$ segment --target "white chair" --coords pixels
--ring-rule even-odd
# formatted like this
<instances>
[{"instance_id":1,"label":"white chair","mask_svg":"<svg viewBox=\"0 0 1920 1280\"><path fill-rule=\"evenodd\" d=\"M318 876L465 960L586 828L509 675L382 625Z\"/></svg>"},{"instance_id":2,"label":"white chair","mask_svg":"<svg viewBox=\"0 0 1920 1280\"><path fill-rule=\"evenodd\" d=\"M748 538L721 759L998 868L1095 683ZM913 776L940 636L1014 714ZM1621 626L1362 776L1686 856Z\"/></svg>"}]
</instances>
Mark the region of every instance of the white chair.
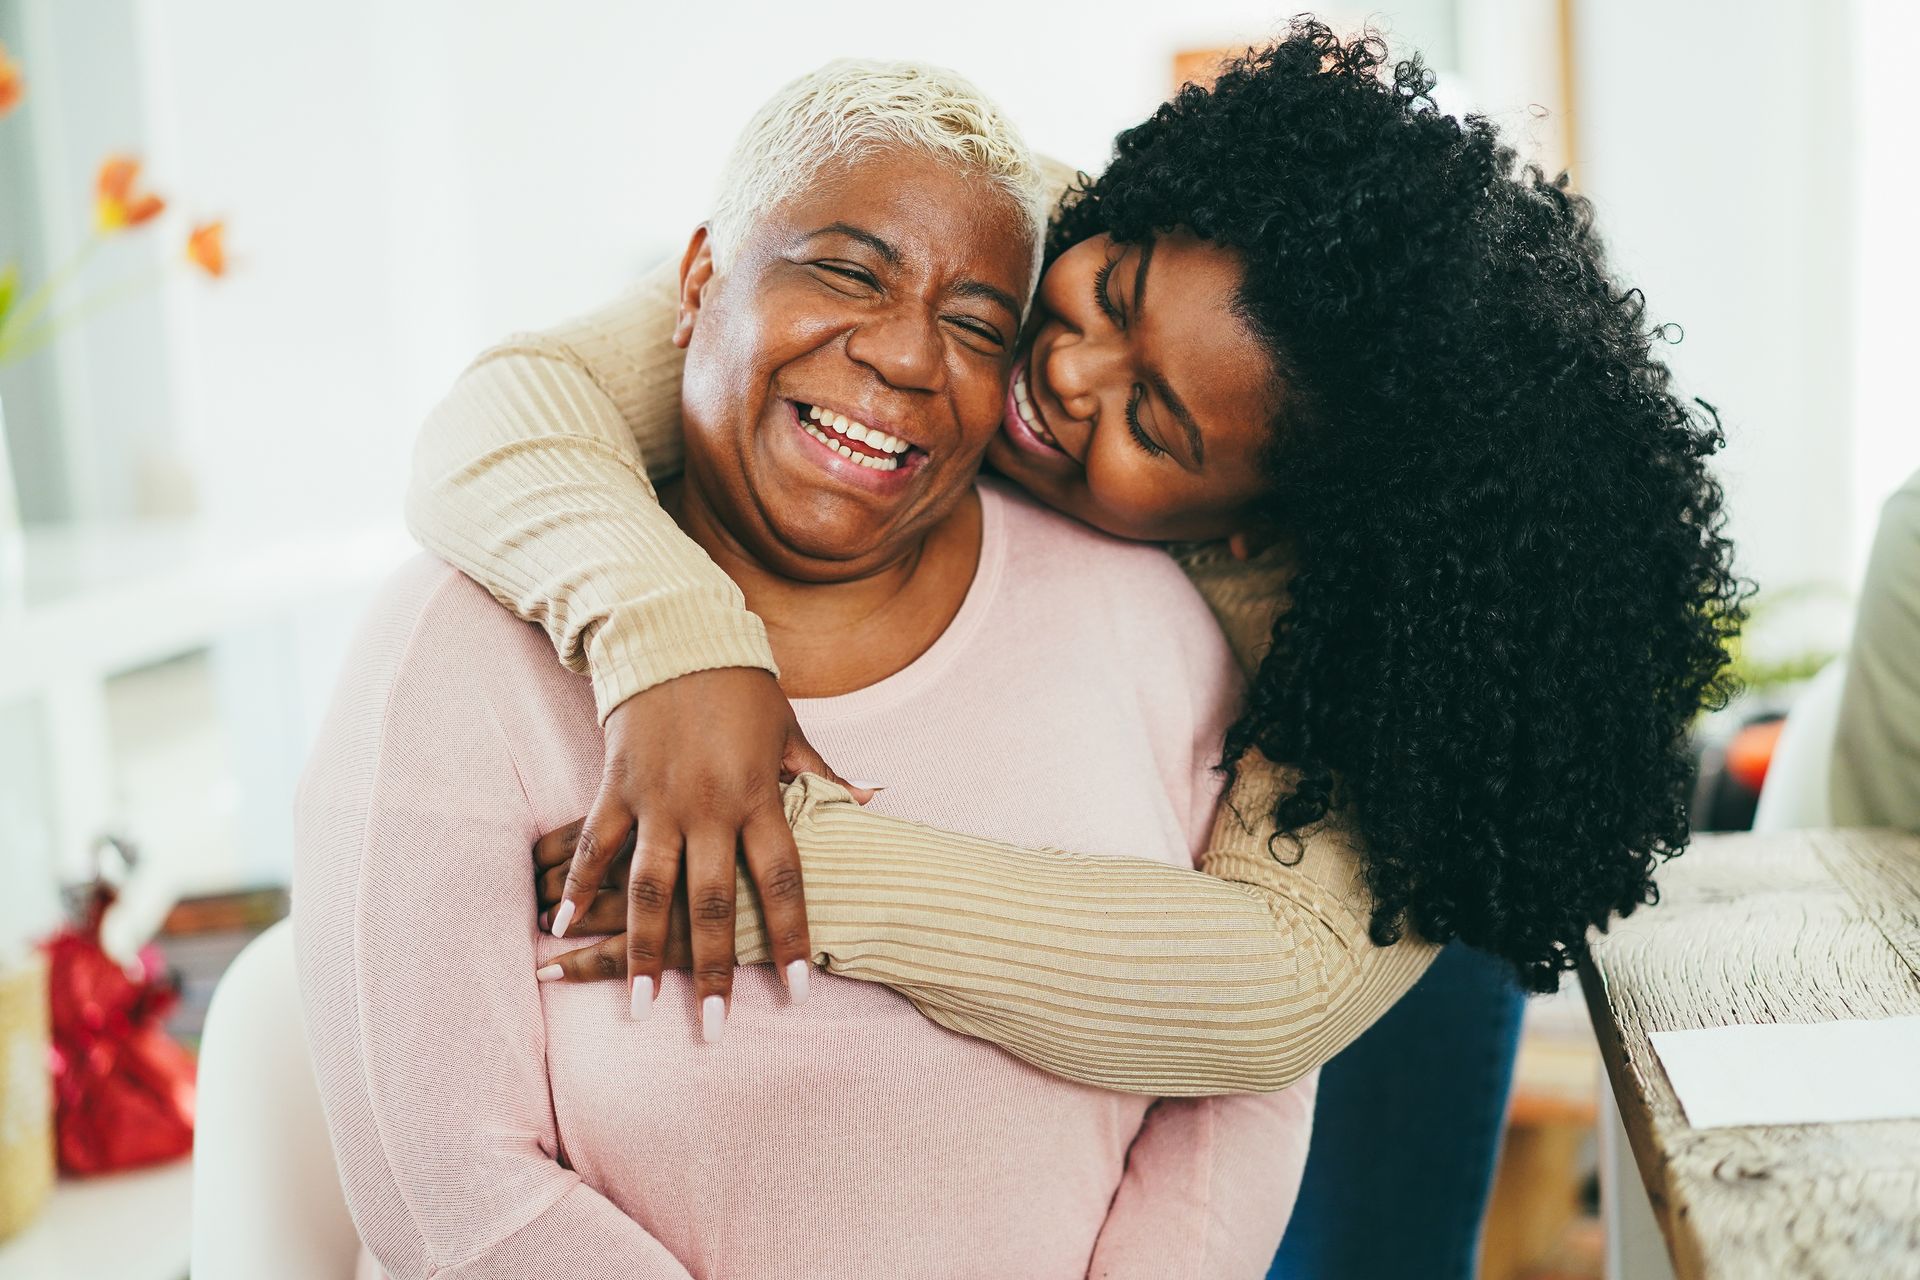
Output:
<instances>
[{"instance_id":1,"label":"white chair","mask_svg":"<svg viewBox=\"0 0 1920 1280\"><path fill-rule=\"evenodd\" d=\"M1829 786L1846 666L1844 659L1836 659L1824 666L1795 699L1774 752L1756 809L1752 829L1759 833L1833 826Z\"/></svg>"},{"instance_id":2,"label":"white chair","mask_svg":"<svg viewBox=\"0 0 1920 1280\"><path fill-rule=\"evenodd\" d=\"M297 988L291 922L282 920L243 949L219 983L207 1017L199 1062L193 1180L192 1275L196 1280L352 1280L360 1246L342 1194L309 1055Z\"/></svg>"}]
</instances>

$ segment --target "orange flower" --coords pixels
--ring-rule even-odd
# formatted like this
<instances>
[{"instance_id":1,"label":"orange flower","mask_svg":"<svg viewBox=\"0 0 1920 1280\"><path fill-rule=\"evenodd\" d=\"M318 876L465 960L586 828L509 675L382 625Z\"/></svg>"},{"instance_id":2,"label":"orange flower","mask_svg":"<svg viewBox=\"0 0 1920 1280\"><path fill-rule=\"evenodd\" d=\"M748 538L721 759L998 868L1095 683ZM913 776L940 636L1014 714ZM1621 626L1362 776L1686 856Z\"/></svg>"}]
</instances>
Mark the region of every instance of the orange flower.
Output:
<instances>
[{"instance_id":1,"label":"orange flower","mask_svg":"<svg viewBox=\"0 0 1920 1280\"><path fill-rule=\"evenodd\" d=\"M227 269L227 261L223 242L224 221L217 220L195 226L189 235L186 251L189 261L203 270L211 277L218 278L224 275Z\"/></svg>"},{"instance_id":2,"label":"orange flower","mask_svg":"<svg viewBox=\"0 0 1920 1280\"><path fill-rule=\"evenodd\" d=\"M158 215L165 207L164 201L153 193L135 191L141 163L132 157L117 155L106 158L100 167L96 181L96 224L101 232L111 233L143 224Z\"/></svg>"},{"instance_id":3,"label":"orange flower","mask_svg":"<svg viewBox=\"0 0 1920 1280\"><path fill-rule=\"evenodd\" d=\"M18 106L25 96L25 83L19 63L10 57L4 43L0 43L0 117L4 116Z\"/></svg>"}]
</instances>

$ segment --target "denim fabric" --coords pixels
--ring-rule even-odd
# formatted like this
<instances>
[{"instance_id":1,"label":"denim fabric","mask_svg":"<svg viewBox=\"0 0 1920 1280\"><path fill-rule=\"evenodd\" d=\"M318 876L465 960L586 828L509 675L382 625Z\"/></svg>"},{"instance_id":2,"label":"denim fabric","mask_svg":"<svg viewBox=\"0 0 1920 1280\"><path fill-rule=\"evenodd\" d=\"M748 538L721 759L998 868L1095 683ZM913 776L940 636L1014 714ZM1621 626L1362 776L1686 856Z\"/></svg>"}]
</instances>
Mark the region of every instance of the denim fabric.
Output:
<instances>
[{"instance_id":1,"label":"denim fabric","mask_svg":"<svg viewBox=\"0 0 1920 1280\"><path fill-rule=\"evenodd\" d=\"M1268 1280L1471 1280L1475 1273L1479 1238L1495 1171L1525 998L1505 963L1455 943L1445 948L1428 972L1401 1001L1323 1069L1304 1184Z\"/></svg>"}]
</instances>

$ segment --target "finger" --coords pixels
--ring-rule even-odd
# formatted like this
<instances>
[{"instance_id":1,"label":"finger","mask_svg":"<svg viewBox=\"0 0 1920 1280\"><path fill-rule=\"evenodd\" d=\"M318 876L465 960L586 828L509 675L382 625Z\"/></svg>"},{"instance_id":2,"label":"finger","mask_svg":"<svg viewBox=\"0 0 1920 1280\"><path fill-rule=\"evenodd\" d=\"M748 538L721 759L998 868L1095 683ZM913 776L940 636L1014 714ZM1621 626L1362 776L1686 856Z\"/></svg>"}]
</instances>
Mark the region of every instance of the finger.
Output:
<instances>
[{"instance_id":1,"label":"finger","mask_svg":"<svg viewBox=\"0 0 1920 1280\"><path fill-rule=\"evenodd\" d=\"M707 826L687 834L685 877L692 945L694 987L701 1019L702 1039L710 1043L721 1039L734 972L735 898L738 837L735 828Z\"/></svg>"},{"instance_id":2,"label":"finger","mask_svg":"<svg viewBox=\"0 0 1920 1280\"><path fill-rule=\"evenodd\" d=\"M568 869L566 864L549 867L537 873L536 893L540 908L545 909L555 906L563 897ZM631 855L628 851L611 861L601 883L601 889L611 888L624 889L630 872ZM623 911L623 894L609 895L603 894L595 898L594 907L603 901L611 901Z\"/></svg>"},{"instance_id":3,"label":"finger","mask_svg":"<svg viewBox=\"0 0 1920 1280\"><path fill-rule=\"evenodd\" d=\"M751 819L743 832L742 842L748 869L758 895L771 956L788 985L790 1001L796 1005L805 999L811 958L801 863L794 838L781 810L769 804Z\"/></svg>"},{"instance_id":4,"label":"finger","mask_svg":"<svg viewBox=\"0 0 1920 1280\"><path fill-rule=\"evenodd\" d=\"M576 918L570 929L570 935L581 937L606 934L624 934L628 924L628 906L626 893L602 892L585 913Z\"/></svg>"},{"instance_id":5,"label":"finger","mask_svg":"<svg viewBox=\"0 0 1920 1280\"><path fill-rule=\"evenodd\" d=\"M605 787L583 821L568 868L560 902L554 911L552 932L555 937L565 937L573 919L590 906L602 883L609 864L623 851L623 845L634 828L634 818L625 803Z\"/></svg>"},{"instance_id":6,"label":"finger","mask_svg":"<svg viewBox=\"0 0 1920 1280\"><path fill-rule=\"evenodd\" d=\"M652 823L637 834L623 903L626 928L624 941L625 971L629 982L630 1016L638 1021L647 1017L660 986L663 954L682 862L683 837L676 827Z\"/></svg>"},{"instance_id":7,"label":"finger","mask_svg":"<svg viewBox=\"0 0 1920 1280\"><path fill-rule=\"evenodd\" d=\"M545 834L535 842L532 852L536 868L563 867L571 860L579 833L587 820L583 817Z\"/></svg>"},{"instance_id":8,"label":"finger","mask_svg":"<svg viewBox=\"0 0 1920 1280\"><path fill-rule=\"evenodd\" d=\"M781 763L781 781L790 782L802 773L814 773L847 789L858 803L866 805L883 787L868 783L853 783L842 777L812 746L796 724L790 728Z\"/></svg>"},{"instance_id":9,"label":"finger","mask_svg":"<svg viewBox=\"0 0 1920 1280\"><path fill-rule=\"evenodd\" d=\"M619 978L623 973L625 939L616 934L582 948L557 956L536 970L536 978L542 982L560 981L587 982Z\"/></svg>"}]
</instances>

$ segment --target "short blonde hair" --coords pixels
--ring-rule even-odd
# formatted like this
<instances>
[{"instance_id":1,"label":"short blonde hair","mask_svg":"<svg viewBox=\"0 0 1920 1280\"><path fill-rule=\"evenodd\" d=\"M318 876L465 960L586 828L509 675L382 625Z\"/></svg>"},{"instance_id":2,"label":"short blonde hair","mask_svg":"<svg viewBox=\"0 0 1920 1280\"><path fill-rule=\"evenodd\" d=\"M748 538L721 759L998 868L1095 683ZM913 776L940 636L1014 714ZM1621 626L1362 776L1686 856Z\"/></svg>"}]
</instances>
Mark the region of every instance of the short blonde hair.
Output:
<instances>
[{"instance_id":1,"label":"short blonde hair","mask_svg":"<svg viewBox=\"0 0 1920 1280\"><path fill-rule=\"evenodd\" d=\"M1037 162L1012 122L965 78L944 68L914 62L837 59L789 83L759 109L738 138L724 168L709 227L716 267L724 270L755 217L801 190L826 163L900 143L953 157L1012 199L1025 216L1034 245L1030 290L1037 284L1048 216L1048 188Z\"/></svg>"}]
</instances>

